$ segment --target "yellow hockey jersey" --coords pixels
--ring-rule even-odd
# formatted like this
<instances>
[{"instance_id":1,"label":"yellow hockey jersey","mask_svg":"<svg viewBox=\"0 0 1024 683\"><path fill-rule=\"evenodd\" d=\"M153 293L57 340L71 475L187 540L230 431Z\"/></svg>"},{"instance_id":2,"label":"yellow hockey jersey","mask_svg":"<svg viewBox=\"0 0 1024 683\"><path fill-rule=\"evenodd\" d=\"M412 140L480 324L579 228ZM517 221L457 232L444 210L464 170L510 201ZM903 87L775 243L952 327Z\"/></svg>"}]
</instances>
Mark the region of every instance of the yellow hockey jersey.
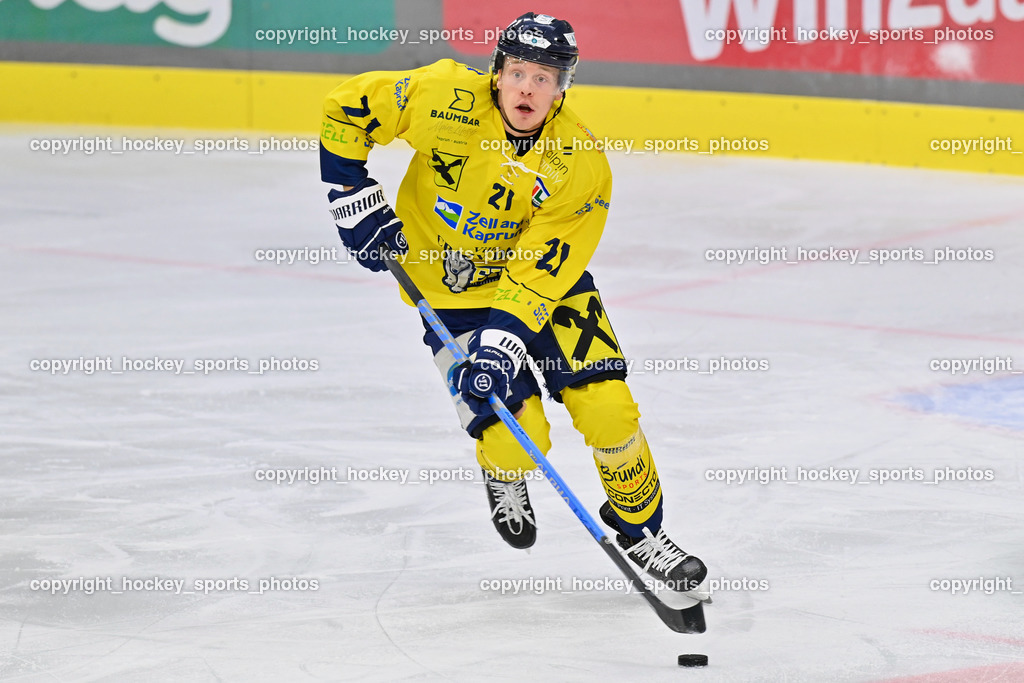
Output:
<instances>
[{"instance_id":1,"label":"yellow hockey jersey","mask_svg":"<svg viewBox=\"0 0 1024 683\"><path fill-rule=\"evenodd\" d=\"M488 308L513 315L531 334L541 330L557 303L584 272L600 240L611 201L611 173L606 157L596 146L593 135L567 105L553 118L560 102L556 101L540 136L529 152L516 156L491 95L491 76L448 59L407 72L370 72L351 78L332 91L325 101L321 134L322 154L333 155L341 166L346 160L365 161L374 144L387 144L397 137L405 140L416 150L393 205L410 247L403 266L434 309Z\"/></svg>"}]
</instances>

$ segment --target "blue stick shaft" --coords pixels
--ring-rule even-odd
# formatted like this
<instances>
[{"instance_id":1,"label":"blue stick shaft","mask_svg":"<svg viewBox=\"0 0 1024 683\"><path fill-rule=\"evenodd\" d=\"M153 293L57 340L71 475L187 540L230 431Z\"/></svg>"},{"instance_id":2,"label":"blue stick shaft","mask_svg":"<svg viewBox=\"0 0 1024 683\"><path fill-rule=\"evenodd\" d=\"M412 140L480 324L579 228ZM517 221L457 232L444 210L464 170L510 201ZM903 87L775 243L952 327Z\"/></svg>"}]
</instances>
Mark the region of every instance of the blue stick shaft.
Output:
<instances>
[{"instance_id":1,"label":"blue stick shaft","mask_svg":"<svg viewBox=\"0 0 1024 683\"><path fill-rule=\"evenodd\" d=\"M656 597L631 566L628 560L621 554L566 484L497 396L491 394L489 401L498 416L542 471L566 503L606 553L669 628L679 633L703 633L706 628L702 604L698 601L691 607L681 610L669 607ZM462 363L468 360L464 351L457 342L404 270L392 256L384 256L385 264L399 282L409 298L416 302L418 310L458 363Z\"/></svg>"}]
</instances>

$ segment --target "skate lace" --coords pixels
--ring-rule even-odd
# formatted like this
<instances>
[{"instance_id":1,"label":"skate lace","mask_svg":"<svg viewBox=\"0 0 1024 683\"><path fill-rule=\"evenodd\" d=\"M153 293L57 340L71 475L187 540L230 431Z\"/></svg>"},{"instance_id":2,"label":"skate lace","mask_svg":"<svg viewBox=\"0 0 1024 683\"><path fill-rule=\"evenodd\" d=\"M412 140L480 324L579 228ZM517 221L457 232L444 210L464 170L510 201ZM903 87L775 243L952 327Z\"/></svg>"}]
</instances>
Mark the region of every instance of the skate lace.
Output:
<instances>
[{"instance_id":1,"label":"skate lace","mask_svg":"<svg viewBox=\"0 0 1024 683\"><path fill-rule=\"evenodd\" d=\"M527 507L528 502L526 484L524 480L508 483L495 479L489 479L487 484L494 495L496 503L491 515L492 519L497 515L502 514L498 519L498 523L507 524L512 528L512 522L520 527L516 534L523 529L523 519L535 526L535 522Z\"/></svg>"},{"instance_id":2,"label":"skate lace","mask_svg":"<svg viewBox=\"0 0 1024 683\"><path fill-rule=\"evenodd\" d=\"M668 538L662 528L655 537L648 528L642 529L646 538L633 545L629 550L630 554L635 554L640 561L644 563L644 572L652 568L666 575L675 567L689 556L677 546Z\"/></svg>"}]
</instances>

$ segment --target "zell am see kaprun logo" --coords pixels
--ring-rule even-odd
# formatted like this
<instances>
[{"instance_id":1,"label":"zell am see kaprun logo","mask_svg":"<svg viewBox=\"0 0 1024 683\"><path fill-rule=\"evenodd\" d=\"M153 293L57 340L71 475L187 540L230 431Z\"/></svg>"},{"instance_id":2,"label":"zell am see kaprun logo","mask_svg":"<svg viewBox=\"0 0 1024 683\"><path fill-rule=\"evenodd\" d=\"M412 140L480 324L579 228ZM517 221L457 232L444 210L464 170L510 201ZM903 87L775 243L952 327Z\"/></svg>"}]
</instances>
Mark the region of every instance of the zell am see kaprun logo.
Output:
<instances>
[{"instance_id":1,"label":"zell am see kaprun logo","mask_svg":"<svg viewBox=\"0 0 1024 683\"><path fill-rule=\"evenodd\" d=\"M434 207L434 211L451 229L456 230L464 210L463 206L455 202L443 199L437 195L437 200Z\"/></svg>"},{"instance_id":2,"label":"zell am see kaprun logo","mask_svg":"<svg viewBox=\"0 0 1024 683\"><path fill-rule=\"evenodd\" d=\"M73 0L72 4L90 12L105 13L122 7L136 14L148 13L162 5L173 13L201 21L187 22L162 14L156 17L152 26L154 34L168 43L186 47L200 47L211 44L223 37L230 27L232 15L232 0ZM30 0L30 4L40 10L51 11L65 4L67 0ZM112 20L123 25L123 20ZM39 36L40 40L52 36Z\"/></svg>"},{"instance_id":3,"label":"zell am see kaprun logo","mask_svg":"<svg viewBox=\"0 0 1024 683\"><path fill-rule=\"evenodd\" d=\"M485 242L502 239L509 240L514 238L521 231L522 223L515 221L502 221L498 218L488 217L479 212L470 211L460 234L474 240ZM435 214L441 218L447 226L453 230L458 231L463 216L466 212L464 206L436 195L436 201L433 209Z\"/></svg>"}]
</instances>

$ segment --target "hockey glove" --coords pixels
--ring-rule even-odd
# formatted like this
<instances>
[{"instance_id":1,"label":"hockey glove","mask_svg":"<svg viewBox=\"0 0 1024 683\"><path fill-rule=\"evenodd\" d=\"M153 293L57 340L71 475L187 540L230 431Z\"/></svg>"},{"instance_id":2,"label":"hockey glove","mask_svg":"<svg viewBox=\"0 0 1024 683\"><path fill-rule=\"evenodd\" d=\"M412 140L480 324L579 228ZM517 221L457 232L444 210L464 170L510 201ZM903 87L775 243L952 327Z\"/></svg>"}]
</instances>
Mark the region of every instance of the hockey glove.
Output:
<instances>
[{"instance_id":1,"label":"hockey glove","mask_svg":"<svg viewBox=\"0 0 1024 683\"><path fill-rule=\"evenodd\" d=\"M367 177L348 191L336 187L329 190L330 210L338 229L341 240L361 265L375 272L385 270L386 266L380 256L380 248L404 255L409 249L402 230L403 224L386 200L379 182Z\"/></svg>"},{"instance_id":2,"label":"hockey glove","mask_svg":"<svg viewBox=\"0 0 1024 683\"><path fill-rule=\"evenodd\" d=\"M473 334L468 342L469 361L458 368L454 376L454 383L468 407L477 415L488 415L494 412L487 401L492 392L504 401L510 394L510 386L526 358L526 349L520 338L512 332L496 327L483 327Z\"/></svg>"}]
</instances>

